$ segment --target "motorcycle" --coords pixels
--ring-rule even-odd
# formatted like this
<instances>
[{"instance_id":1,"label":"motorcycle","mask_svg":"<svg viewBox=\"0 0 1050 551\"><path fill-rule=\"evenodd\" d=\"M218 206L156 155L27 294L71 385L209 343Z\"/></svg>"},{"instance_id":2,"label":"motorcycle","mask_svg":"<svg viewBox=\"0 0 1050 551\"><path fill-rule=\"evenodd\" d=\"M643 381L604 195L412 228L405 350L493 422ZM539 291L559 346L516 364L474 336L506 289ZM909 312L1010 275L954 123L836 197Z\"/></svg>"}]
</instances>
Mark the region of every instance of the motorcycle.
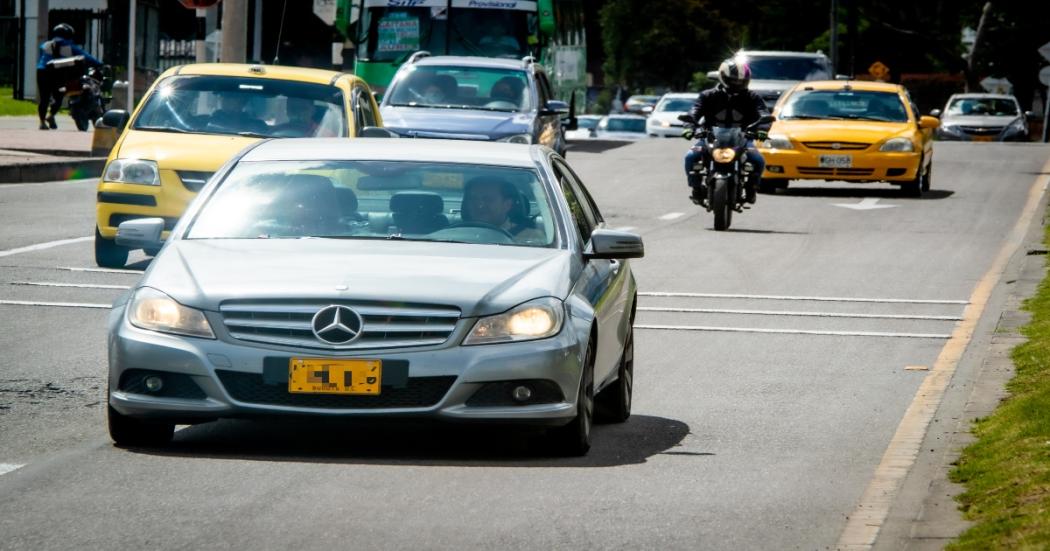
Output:
<instances>
[{"instance_id":1,"label":"motorcycle","mask_svg":"<svg viewBox=\"0 0 1050 551\"><path fill-rule=\"evenodd\" d=\"M69 111L78 130L86 132L93 123L103 115L111 99L112 81L108 75L108 67L87 67L82 55L52 60L48 64L64 85L59 88L64 97L69 97Z\"/></svg>"},{"instance_id":2,"label":"motorcycle","mask_svg":"<svg viewBox=\"0 0 1050 551\"><path fill-rule=\"evenodd\" d=\"M719 231L727 230L731 226L733 212L742 213L746 202L745 183L755 168L745 157L749 141L763 136L764 132L759 127L772 123L775 118L768 114L746 128L735 126L715 126L705 130L702 121L697 121L688 115L681 115L677 118L693 130L682 134L685 139L701 138L703 145L697 145L704 154L692 168L692 174L698 175L706 186L707 197L699 203L709 212L714 212L714 230Z\"/></svg>"}]
</instances>

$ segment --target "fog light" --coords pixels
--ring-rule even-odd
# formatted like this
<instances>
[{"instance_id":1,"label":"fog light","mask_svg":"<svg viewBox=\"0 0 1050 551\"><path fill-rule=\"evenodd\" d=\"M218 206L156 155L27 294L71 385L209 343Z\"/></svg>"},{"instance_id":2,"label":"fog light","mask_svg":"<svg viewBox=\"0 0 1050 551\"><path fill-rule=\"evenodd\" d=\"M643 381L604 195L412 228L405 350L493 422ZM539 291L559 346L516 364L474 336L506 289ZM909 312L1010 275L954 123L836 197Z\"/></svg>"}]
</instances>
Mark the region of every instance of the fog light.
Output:
<instances>
[{"instance_id":1,"label":"fog light","mask_svg":"<svg viewBox=\"0 0 1050 551\"><path fill-rule=\"evenodd\" d=\"M156 376L149 376L144 379L144 384L147 390L151 392L157 392L161 390L163 386L163 381L160 377Z\"/></svg>"},{"instance_id":2,"label":"fog light","mask_svg":"<svg viewBox=\"0 0 1050 551\"><path fill-rule=\"evenodd\" d=\"M772 165L768 165L766 168L769 172L774 173L783 173L783 168L782 166Z\"/></svg>"},{"instance_id":3,"label":"fog light","mask_svg":"<svg viewBox=\"0 0 1050 551\"><path fill-rule=\"evenodd\" d=\"M532 395L532 391L529 387L525 386L516 386L512 392L512 396L516 401L520 402L524 402L530 399Z\"/></svg>"}]
</instances>

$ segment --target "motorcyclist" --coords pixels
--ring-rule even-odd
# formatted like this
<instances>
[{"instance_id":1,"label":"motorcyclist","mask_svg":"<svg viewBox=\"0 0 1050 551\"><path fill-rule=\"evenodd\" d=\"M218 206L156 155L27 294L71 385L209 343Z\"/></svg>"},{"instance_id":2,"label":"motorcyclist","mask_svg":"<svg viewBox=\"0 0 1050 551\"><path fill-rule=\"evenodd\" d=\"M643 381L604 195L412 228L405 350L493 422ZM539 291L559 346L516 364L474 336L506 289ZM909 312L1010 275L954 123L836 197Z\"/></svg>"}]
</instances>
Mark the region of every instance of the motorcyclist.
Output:
<instances>
[{"instance_id":1,"label":"motorcyclist","mask_svg":"<svg viewBox=\"0 0 1050 551\"><path fill-rule=\"evenodd\" d=\"M719 83L716 87L700 93L690 112L692 119L707 128L714 126L730 126L747 127L770 113L760 95L748 89L750 78L750 69L743 60L732 58L723 62L719 68ZM706 201L707 193L702 177L692 172L692 168L703 156L704 141L700 139L685 155L684 164L689 186L693 189L691 198L695 204L701 204ZM752 204L756 202L756 192L765 164L764 160L752 141L748 141L747 158L754 167L748 179L745 183L746 201ZM695 132L689 128L684 135L688 138L694 137Z\"/></svg>"},{"instance_id":2,"label":"motorcyclist","mask_svg":"<svg viewBox=\"0 0 1050 551\"><path fill-rule=\"evenodd\" d=\"M101 62L84 50L74 42L75 30L70 24L61 23L52 28L52 38L40 44L37 71L38 116L40 120L40 129L44 130L57 128L55 117L61 107L63 95L60 89L63 84L61 77L47 64L54 59L76 56L83 56L86 63L91 66L102 66ZM51 115L47 115L49 106Z\"/></svg>"}]
</instances>

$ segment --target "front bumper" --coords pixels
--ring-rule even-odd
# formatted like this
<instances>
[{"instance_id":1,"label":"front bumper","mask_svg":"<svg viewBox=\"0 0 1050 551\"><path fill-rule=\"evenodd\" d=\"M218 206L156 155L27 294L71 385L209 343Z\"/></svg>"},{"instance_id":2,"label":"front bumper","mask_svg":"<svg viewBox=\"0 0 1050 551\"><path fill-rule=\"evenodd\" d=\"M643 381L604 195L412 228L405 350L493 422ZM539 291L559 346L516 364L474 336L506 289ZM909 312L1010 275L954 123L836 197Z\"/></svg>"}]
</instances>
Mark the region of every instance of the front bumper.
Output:
<instances>
[{"instance_id":1,"label":"front bumper","mask_svg":"<svg viewBox=\"0 0 1050 551\"><path fill-rule=\"evenodd\" d=\"M127 220L141 218L157 217L165 219L165 230L162 237L166 239L168 234L197 193L187 188L174 170L160 169L161 185L157 186L108 182L102 179L98 184L96 200L96 223L101 236L108 239L115 238L119 224Z\"/></svg>"},{"instance_id":2,"label":"front bumper","mask_svg":"<svg viewBox=\"0 0 1050 551\"><path fill-rule=\"evenodd\" d=\"M997 131L994 129L982 131L968 131L958 127L952 126L942 126L937 128L935 135L939 141L999 142L1019 142L1028 141L1028 132L1023 129L1019 129L1009 126Z\"/></svg>"},{"instance_id":3,"label":"front bumper","mask_svg":"<svg viewBox=\"0 0 1050 551\"><path fill-rule=\"evenodd\" d=\"M647 125L647 133L650 135L654 135L660 137L680 137L685 128L681 125L674 125L667 127L656 125Z\"/></svg>"},{"instance_id":4,"label":"front bumper","mask_svg":"<svg viewBox=\"0 0 1050 551\"><path fill-rule=\"evenodd\" d=\"M221 418L305 415L336 417L429 418L450 421L479 421L549 425L565 424L576 415L576 403L585 339L579 340L568 321L559 335L538 341L465 347L458 344L473 325L473 319L461 320L446 344L434 347L330 353L323 351L239 342L226 334L219 315L207 313L217 340L176 336L139 329L127 322L123 305L112 310L109 337L109 404L122 415L187 423ZM382 359L384 372L382 392L376 396L292 395L287 392L288 361L293 357ZM541 403L516 404L509 401L492 400L492 391L481 401L476 396L487 383L504 383L510 381L541 381L552 390ZM156 395L135 384L128 385L129 376L145 371L162 375L183 386L192 381L191 390L180 395Z\"/></svg>"},{"instance_id":5,"label":"front bumper","mask_svg":"<svg viewBox=\"0 0 1050 551\"><path fill-rule=\"evenodd\" d=\"M890 182L907 182L915 179L921 158L920 152L901 153L895 152L853 152L830 150L820 152L802 149L787 150L783 149L759 149L767 165L762 178L776 179L809 180L837 180L859 182L885 181ZM851 155L852 160L850 168L830 168L821 166L821 155Z\"/></svg>"}]
</instances>

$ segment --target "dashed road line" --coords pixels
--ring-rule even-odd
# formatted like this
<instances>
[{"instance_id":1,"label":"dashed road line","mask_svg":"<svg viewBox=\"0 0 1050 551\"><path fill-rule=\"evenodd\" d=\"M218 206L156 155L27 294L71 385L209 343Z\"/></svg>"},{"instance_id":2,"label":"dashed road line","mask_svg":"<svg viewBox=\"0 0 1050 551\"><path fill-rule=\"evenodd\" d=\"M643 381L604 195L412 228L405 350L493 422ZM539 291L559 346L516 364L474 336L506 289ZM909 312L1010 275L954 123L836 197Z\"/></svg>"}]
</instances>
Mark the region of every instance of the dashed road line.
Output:
<instances>
[{"instance_id":1,"label":"dashed road line","mask_svg":"<svg viewBox=\"0 0 1050 551\"><path fill-rule=\"evenodd\" d=\"M88 303L62 302L51 302L29 301L10 300L0 299L0 305L40 306L45 307L58 307L81 308L104 309L111 309L112 305L108 304Z\"/></svg>"},{"instance_id":2,"label":"dashed road line","mask_svg":"<svg viewBox=\"0 0 1050 551\"><path fill-rule=\"evenodd\" d=\"M0 463L0 475L6 474L18 469L24 466L24 464L14 464Z\"/></svg>"},{"instance_id":3,"label":"dashed road line","mask_svg":"<svg viewBox=\"0 0 1050 551\"><path fill-rule=\"evenodd\" d=\"M775 295L702 293L676 292L639 292L638 296L659 297L734 299L774 300L795 301L851 302L872 303L919 304L968 305L969 301L957 300L923 299L875 298L853 297L830 297Z\"/></svg>"},{"instance_id":4,"label":"dashed road line","mask_svg":"<svg viewBox=\"0 0 1050 551\"><path fill-rule=\"evenodd\" d=\"M23 253L37 251L47 249L64 245L78 243L88 241L94 239L93 235L77 238L58 240L12 249L0 251L0 257L4 257Z\"/></svg>"},{"instance_id":5,"label":"dashed road line","mask_svg":"<svg viewBox=\"0 0 1050 551\"><path fill-rule=\"evenodd\" d=\"M746 315L784 316L793 317L821 317L910 320L949 321L960 321L963 316L929 315L883 314L798 311L755 310L741 309L686 308L669 307L637 307L638 311L717 314Z\"/></svg>"},{"instance_id":6,"label":"dashed road line","mask_svg":"<svg viewBox=\"0 0 1050 551\"><path fill-rule=\"evenodd\" d=\"M691 331L715 332L754 333L806 335L843 336L898 338L935 339L949 339L951 334L913 333L879 332L855 331L841 331L763 328L704 326L665 325L643 324L635 324L634 329L652 330Z\"/></svg>"},{"instance_id":7,"label":"dashed road line","mask_svg":"<svg viewBox=\"0 0 1050 551\"><path fill-rule=\"evenodd\" d=\"M130 286L124 285L92 284L67 283L55 282L42 282L22 281L10 282L11 285L35 286L54 287L100 289L110 289L125 290L130 288Z\"/></svg>"},{"instance_id":8,"label":"dashed road line","mask_svg":"<svg viewBox=\"0 0 1050 551\"><path fill-rule=\"evenodd\" d=\"M659 219L667 221L676 219L686 214L682 212L672 212L660 216Z\"/></svg>"}]
</instances>

